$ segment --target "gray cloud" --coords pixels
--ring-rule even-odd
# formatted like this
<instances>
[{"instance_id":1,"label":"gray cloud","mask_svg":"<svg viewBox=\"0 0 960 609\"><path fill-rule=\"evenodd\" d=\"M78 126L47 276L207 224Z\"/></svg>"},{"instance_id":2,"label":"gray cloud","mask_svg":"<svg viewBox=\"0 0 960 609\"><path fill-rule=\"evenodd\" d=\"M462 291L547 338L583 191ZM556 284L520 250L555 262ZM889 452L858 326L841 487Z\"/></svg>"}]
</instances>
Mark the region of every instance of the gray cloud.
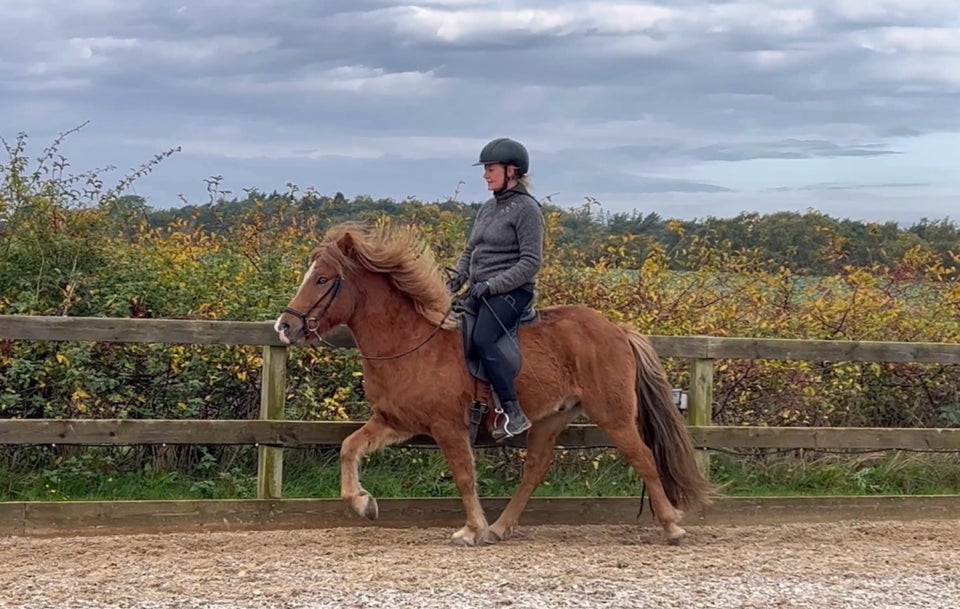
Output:
<instances>
[{"instance_id":1,"label":"gray cloud","mask_svg":"<svg viewBox=\"0 0 960 609\"><path fill-rule=\"evenodd\" d=\"M560 1L547 5L526 0L502 4L467 0L317 2L292 0L279 6L203 1L182 5L140 1L47 1L7 9L0 30L0 136L27 129L35 138L47 138L90 118L92 123L75 148L90 165L149 155L168 146L182 145L184 161L169 161L143 187L165 201L178 191L201 192L206 169L247 186L255 176L265 189L316 176L315 186L336 190L430 197L449 192L463 176L478 184L469 164L484 141L502 134L525 140L534 155L534 173L546 192L638 194L672 192L701 196L740 192L751 161L874 160L910 157L903 140L960 131L960 18L955 0L684 1L652 3ZM697 174L718 161L730 166L730 182ZM758 185L757 190L776 194L777 186ZM469 196L486 196L478 185Z\"/></svg>"},{"instance_id":2,"label":"gray cloud","mask_svg":"<svg viewBox=\"0 0 960 609\"><path fill-rule=\"evenodd\" d=\"M876 156L898 154L896 151L885 149L882 144L862 144L851 146L846 146L822 140L786 140L779 142L749 143L748 142L733 146L715 144L690 150L690 155L694 158L704 160L738 161L754 159L804 159L818 157L860 156Z\"/></svg>"},{"instance_id":3,"label":"gray cloud","mask_svg":"<svg viewBox=\"0 0 960 609\"><path fill-rule=\"evenodd\" d=\"M831 191L854 190L879 189L893 189L904 188L909 189L930 187L932 184L917 182L905 182L899 183L889 182L891 183L859 184L819 183L793 187L777 187L769 190L776 192L809 191Z\"/></svg>"}]
</instances>

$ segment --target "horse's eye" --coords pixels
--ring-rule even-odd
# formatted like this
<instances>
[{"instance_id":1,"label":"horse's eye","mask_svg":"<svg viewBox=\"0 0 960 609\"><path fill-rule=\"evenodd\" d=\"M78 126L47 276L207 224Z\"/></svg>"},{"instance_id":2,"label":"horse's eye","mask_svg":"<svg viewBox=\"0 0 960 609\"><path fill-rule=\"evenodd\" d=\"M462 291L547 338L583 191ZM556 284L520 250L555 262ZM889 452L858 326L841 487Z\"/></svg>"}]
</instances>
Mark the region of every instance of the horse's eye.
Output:
<instances>
[{"instance_id":1,"label":"horse's eye","mask_svg":"<svg viewBox=\"0 0 960 609\"><path fill-rule=\"evenodd\" d=\"M321 285L325 284L328 280L329 279L325 277L321 277L317 279L317 285Z\"/></svg>"}]
</instances>

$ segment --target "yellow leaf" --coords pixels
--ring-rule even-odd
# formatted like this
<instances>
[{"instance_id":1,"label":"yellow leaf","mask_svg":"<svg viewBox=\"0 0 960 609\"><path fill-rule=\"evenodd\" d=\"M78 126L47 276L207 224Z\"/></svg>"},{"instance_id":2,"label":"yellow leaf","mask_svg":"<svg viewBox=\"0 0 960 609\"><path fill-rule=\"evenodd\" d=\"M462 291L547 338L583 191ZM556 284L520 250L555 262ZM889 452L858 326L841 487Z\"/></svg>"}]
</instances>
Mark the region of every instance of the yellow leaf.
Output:
<instances>
[{"instance_id":1,"label":"yellow leaf","mask_svg":"<svg viewBox=\"0 0 960 609\"><path fill-rule=\"evenodd\" d=\"M65 354L57 352L55 356L57 362L63 365L69 366L70 364L69 358Z\"/></svg>"}]
</instances>

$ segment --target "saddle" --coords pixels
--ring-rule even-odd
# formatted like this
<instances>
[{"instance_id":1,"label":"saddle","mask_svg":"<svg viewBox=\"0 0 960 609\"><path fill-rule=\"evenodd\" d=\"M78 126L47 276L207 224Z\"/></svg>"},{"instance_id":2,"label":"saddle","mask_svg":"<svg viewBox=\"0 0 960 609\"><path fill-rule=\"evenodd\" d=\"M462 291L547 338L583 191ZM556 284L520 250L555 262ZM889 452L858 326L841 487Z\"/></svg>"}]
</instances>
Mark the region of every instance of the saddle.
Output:
<instances>
[{"instance_id":1,"label":"saddle","mask_svg":"<svg viewBox=\"0 0 960 609\"><path fill-rule=\"evenodd\" d=\"M484 369L483 362L473 348L473 336L477 315L476 308L461 300L454 305L461 334L464 358L468 371L480 383L485 384L484 393L497 402L497 395L489 389L489 380ZM522 364L522 354L519 348L519 330L521 326L539 323L539 314L532 302L524 310L518 319L498 341L497 346L503 354L514 378L518 373ZM493 427L495 412L475 393L475 397L470 409L470 435L472 444L476 442L481 423L486 422L483 427L487 431Z\"/></svg>"}]
</instances>

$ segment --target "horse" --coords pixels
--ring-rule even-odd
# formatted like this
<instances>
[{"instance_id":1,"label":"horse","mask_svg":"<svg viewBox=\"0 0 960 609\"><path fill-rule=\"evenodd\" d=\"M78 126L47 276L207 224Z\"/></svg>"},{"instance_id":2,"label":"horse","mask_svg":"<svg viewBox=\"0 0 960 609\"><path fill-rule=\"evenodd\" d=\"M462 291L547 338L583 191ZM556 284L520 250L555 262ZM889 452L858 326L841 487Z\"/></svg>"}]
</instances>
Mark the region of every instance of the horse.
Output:
<instances>
[{"instance_id":1,"label":"horse","mask_svg":"<svg viewBox=\"0 0 960 609\"><path fill-rule=\"evenodd\" d=\"M464 526L452 534L450 545L474 546L508 540L529 500L550 469L558 435L581 414L603 430L640 477L649 493L653 515L669 544L679 544L686 533L680 525L684 512L711 504L716 488L703 477L697 464L693 442L675 402L663 365L649 341L630 325L612 323L594 308L581 305L554 305L537 308L537 320L521 325L516 334L523 361L515 380L519 401L532 426L526 433L527 446L521 481L499 518L490 526L478 497L469 408L475 397L477 381L466 366L458 317L451 314L453 300L431 247L411 226L371 225L349 221L330 227L312 251L299 287L273 325L282 344L307 347L324 343L323 334L345 324L361 354L364 392L372 413L366 422L342 441L340 449L341 498L358 515L376 521L380 512L375 498L361 485L359 463L364 455L417 436L430 436L444 455L460 495L466 518Z\"/></svg>"}]
</instances>

